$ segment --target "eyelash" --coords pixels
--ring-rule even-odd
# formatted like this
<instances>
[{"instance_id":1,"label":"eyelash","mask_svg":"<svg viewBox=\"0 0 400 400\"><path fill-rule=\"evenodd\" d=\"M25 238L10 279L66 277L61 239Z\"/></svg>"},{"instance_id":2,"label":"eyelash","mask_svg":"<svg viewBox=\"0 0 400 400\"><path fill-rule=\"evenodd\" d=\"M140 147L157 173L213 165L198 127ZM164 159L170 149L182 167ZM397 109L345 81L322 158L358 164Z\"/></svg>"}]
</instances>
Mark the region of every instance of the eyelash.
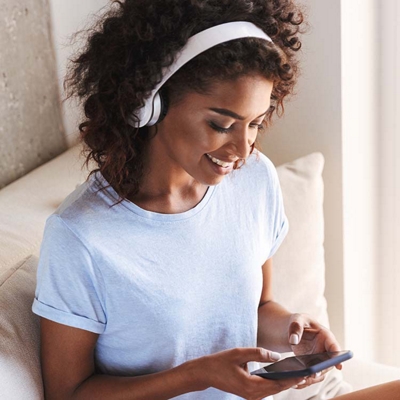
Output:
<instances>
[{"instance_id":1,"label":"eyelash","mask_svg":"<svg viewBox=\"0 0 400 400\"><path fill-rule=\"evenodd\" d=\"M220 133L225 133L223 134L229 133L230 128L223 128L210 121L209 124L211 128ZM265 128L264 123L259 124L251 125L250 126L258 129L258 132L262 132Z\"/></svg>"}]
</instances>

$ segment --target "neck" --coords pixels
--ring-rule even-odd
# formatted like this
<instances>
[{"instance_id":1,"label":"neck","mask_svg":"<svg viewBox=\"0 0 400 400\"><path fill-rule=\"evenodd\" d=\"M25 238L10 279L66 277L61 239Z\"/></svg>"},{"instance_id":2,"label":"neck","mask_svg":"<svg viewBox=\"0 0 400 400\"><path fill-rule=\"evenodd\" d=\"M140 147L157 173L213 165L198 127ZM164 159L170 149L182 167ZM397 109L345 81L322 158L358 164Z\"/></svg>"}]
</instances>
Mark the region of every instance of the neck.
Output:
<instances>
[{"instance_id":1,"label":"neck","mask_svg":"<svg viewBox=\"0 0 400 400\"><path fill-rule=\"evenodd\" d=\"M146 172L140 186L139 193L128 199L146 210L163 213L177 213L186 211L196 206L204 196L208 187L198 182L173 160L166 152L164 148L158 139L156 134L148 148L145 164L145 168Z\"/></svg>"}]
</instances>

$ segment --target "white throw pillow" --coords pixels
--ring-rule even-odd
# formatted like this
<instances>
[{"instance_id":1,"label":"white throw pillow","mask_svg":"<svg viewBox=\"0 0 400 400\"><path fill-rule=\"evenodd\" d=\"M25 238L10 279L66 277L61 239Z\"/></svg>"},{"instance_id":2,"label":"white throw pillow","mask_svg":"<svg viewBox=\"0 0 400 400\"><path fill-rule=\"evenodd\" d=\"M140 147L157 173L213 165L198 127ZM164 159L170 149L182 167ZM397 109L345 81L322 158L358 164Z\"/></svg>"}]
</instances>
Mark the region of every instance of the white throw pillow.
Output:
<instances>
[{"instance_id":1,"label":"white throw pillow","mask_svg":"<svg viewBox=\"0 0 400 400\"><path fill-rule=\"evenodd\" d=\"M274 257L273 282L273 292L275 300L292 312L302 312L312 315L325 326L329 327L326 300L324 296L325 281L324 236L323 196L324 190L322 175L324 164L324 156L320 153L313 153L277 167L278 174L281 186L285 209L289 222L289 233ZM334 368L327 375L323 382L301 390L290 389L274 396L274 400L319 400L330 399L336 396L350 392L352 387L343 380L342 372Z\"/></svg>"},{"instance_id":2,"label":"white throw pillow","mask_svg":"<svg viewBox=\"0 0 400 400\"><path fill-rule=\"evenodd\" d=\"M323 196L324 190L322 175L324 159L321 153L314 153L282 165L277 168L282 191L285 209L289 222L289 231L281 246L274 257L274 268L273 285L275 299L293 312L304 312L312 315L324 325L329 326L326 300L324 296L325 281L324 238Z\"/></svg>"}]
</instances>

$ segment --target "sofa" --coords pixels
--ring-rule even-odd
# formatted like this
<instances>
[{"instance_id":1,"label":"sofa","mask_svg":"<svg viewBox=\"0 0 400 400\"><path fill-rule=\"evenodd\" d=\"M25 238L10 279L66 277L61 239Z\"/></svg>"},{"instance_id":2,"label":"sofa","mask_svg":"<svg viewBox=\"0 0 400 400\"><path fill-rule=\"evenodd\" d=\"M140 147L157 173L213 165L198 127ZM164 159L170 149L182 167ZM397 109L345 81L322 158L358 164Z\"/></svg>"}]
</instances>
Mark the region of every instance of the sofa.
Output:
<instances>
[{"instance_id":1,"label":"sofa","mask_svg":"<svg viewBox=\"0 0 400 400\"><path fill-rule=\"evenodd\" d=\"M37 400L44 399L40 367L39 318L30 311L35 291L37 265L45 221L71 192L87 178L88 170L84 168L80 145L67 141L61 109L51 28L51 14L48 0L20 0L16 2L0 2L0 20L5 22L0 29L0 137L0 400ZM325 277L324 250L323 189L322 173L324 161L322 154L314 153L277 167L290 226L290 232L274 258L274 297L293 312L306 312L315 316L325 325L329 325L326 300L324 296ZM348 391L400 378L399 369L363 361L357 355L345 364L343 372L332 370L323 383L299 391L290 390L275 396L276 400L327 399Z\"/></svg>"},{"instance_id":2,"label":"sofa","mask_svg":"<svg viewBox=\"0 0 400 400\"><path fill-rule=\"evenodd\" d=\"M86 180L88 170L83 165L80 145L78 144L0 190L0 399L11 400L43 400L43 391L40 366L39 319L31 310L35 288L37 263L40 256L40 245L46 219L75 188ZM324 161L322 154L314 153L277 167L282 189L286 211L290 225L290 232L274 258L274 294L277 300L294 312L302 311L313 315L323 323L329 325L326 301L324 295L324 259L323 188L322 173ZM363 361L356 356L344 364L343 373L335 369L329 372L324 382L301 391L292 389L274 397L278 400L314 399L327 399L349 391L400 378L399 369Z\"/></svg>"}]
</instances>

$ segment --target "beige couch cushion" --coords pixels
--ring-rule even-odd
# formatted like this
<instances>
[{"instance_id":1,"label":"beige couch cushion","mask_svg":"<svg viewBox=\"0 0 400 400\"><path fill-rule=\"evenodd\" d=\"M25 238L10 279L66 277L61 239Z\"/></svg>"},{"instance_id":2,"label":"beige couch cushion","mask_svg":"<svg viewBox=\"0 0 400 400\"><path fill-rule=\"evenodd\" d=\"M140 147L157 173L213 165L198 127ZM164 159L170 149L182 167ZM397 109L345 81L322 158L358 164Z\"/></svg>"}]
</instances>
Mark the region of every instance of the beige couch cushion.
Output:
<instances>
[{"instance_id":1,"label":"beige couch cushion","mask_svg":"<svg viewBox=\"0 0 400 400\"><path fill-rule=\"evenodd\" d=\"M39 319L31 311L31 306L34 295L36 278L37 256L33 255L21 261L0 278L0 399L9 400L38 400L43 398L43 393L39 357Z\"/></svg>"},{"instance_id":2,"label":"beige couch cushion","mask_svg":"<svg viewBox=\"0 0 400 400\"><path fill-rule=\"evenodd\" d=\"M4 188L0 192L0 274L31 254L40 244L46 219L58 206L68 194L74 190L77 184L83 182L87 175L87 171L81 169L82 161L79 157L81 146L75 146L54 159Z\"/></svg>"},{"instance_id":3,"label":"beige couch cushion","mask_svg":"<svg viewBox=\"0 0 400 400\"><path fill-rule=\"evenodd\" d=\"M46 219L56 209L66 196L85 180L88 171L81 168L83 160L80 156L81 146L75 146L49 162L9 185L0 191L0 383L0 399L15 400L43 399L43 395L39 359L39 318L32 313L31 309L36 283L36 272L41 240Z\"/></svg>"}]
</instances>

